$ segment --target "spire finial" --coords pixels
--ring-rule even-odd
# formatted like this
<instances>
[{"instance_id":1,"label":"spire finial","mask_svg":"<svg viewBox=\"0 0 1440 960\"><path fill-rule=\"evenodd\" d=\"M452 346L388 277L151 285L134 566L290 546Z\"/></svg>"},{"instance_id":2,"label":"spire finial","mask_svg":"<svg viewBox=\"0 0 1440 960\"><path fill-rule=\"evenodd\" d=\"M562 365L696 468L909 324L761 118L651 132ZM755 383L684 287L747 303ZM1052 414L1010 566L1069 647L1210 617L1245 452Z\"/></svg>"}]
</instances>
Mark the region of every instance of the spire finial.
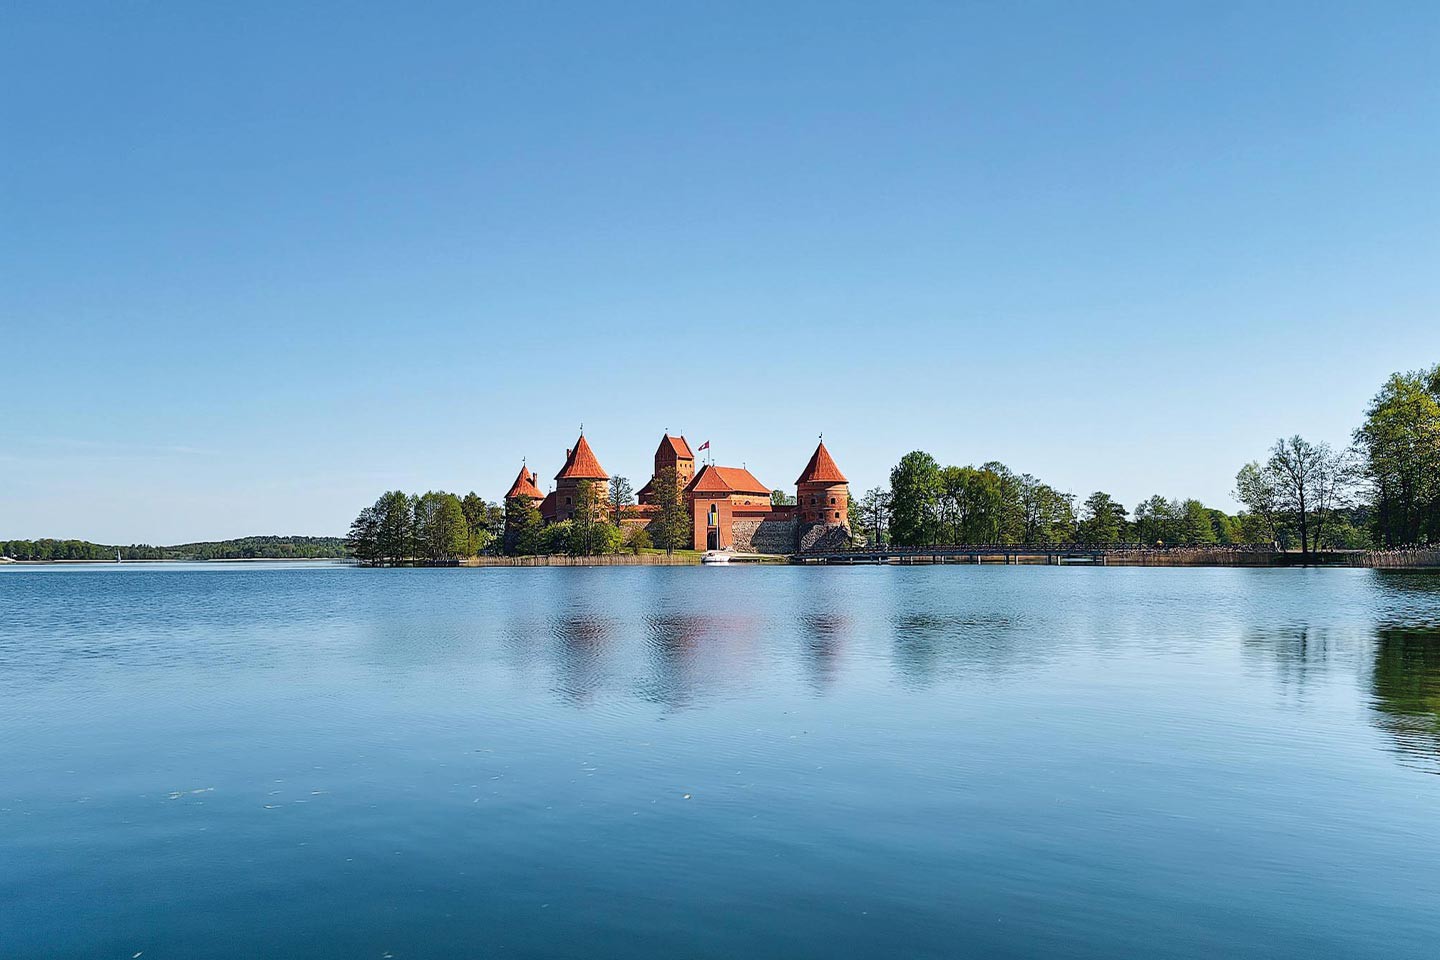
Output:
<instances>
[{"instance_id":1,"label":"spire finial","mask_svg":"<svg viewBox=\"0 0 1440 960\"><path fill-rule=\"evenodd\" d=\"M580 425L580 434L583 438L584 430L583 421Z\"/></svg>"}]
</instances>

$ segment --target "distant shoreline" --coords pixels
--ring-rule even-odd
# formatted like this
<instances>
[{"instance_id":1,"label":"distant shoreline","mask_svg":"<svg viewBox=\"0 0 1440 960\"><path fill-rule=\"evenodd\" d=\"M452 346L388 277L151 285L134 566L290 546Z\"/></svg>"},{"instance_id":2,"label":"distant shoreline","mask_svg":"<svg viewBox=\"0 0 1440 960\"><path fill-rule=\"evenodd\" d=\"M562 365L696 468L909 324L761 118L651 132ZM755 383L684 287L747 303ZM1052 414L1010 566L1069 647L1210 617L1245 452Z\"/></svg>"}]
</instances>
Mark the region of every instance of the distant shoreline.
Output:
<instances>
[{"instance_id":1,"label":"distant shoreline","mask_svg":"<svg viewBox=\"0 0 1440 960\"><path fill-rule=\"evenodd\" d=\"M236 563L355 563L351 557L317 557L301 558L295 557L273 558L256 557L238 558L200 558L178 559L155 558L115 560L91 559L26 560L0 557L0 565L33 566L72 565L81 566L110 566L136 564L197 564Z\"/></svg>"}]
</instances>

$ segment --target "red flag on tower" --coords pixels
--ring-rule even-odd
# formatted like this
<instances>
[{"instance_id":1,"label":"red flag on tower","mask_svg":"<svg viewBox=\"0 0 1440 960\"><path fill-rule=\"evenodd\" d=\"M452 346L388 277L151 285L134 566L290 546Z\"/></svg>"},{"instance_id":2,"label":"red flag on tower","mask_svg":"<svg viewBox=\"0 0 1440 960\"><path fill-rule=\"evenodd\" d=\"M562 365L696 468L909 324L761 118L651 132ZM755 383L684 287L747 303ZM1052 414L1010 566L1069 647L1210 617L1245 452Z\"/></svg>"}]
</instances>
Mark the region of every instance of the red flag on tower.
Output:
<instances>
[{"instance_id":1,"label":"red flag on tower","mask_svg":"<svg viewBox=\"0 0 1440 960\"><path fill-rule=\"evenodd\" d=\"M711 442L707 441L698 447L696 451L703 451L708 450Z\"/></svg>"}]
</instances>

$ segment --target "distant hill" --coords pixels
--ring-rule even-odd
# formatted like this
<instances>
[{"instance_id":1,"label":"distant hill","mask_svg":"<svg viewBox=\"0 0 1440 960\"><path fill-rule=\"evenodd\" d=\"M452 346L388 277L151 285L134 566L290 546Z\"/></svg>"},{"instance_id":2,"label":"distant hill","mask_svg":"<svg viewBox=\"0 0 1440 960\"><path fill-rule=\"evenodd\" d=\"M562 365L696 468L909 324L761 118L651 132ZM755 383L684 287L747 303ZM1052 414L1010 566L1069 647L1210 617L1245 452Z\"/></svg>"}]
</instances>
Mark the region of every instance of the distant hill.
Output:
<instances>
[{"instance_id":1,"label":"distant hill","mask_svg":"<svg viewBox=\"0 0 1440 960\"><path fill-rule=\"evenodd\" d=\"M114 560L118 552L123 560L216 560L239 559L336 559L350 556L344 538L304 536L253 536L221 541L198 542L166 546L153 546L148 544L114 545L99 544L86 541L45 539L0 541L0 555L17 560Z\"/></svg>"}]
</instances>

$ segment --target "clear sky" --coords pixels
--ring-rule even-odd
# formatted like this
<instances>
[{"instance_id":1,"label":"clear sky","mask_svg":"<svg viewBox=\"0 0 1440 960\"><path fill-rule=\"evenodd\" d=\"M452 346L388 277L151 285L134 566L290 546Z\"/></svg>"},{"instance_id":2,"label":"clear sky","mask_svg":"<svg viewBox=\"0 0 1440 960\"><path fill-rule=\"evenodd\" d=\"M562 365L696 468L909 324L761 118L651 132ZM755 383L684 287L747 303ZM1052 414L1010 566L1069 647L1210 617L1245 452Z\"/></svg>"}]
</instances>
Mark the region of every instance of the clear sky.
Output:
<instances>
[{"instance_id":1,"label":"clear sky","mask_svg":"<svg viewBox=\"0 0 1440 960\"><path fill-rule=\"evenodd\" d=\"M681 431L774 486L791 487L820 432L857 490L881 483L902 453L922 447L947 464L998 459L1080 496L1105 488L1128 505L1155 492L1229 506L1233 472L1283 433L1344 443L1385 375L1440 360L1440 3L648 3L9 3L0 25L0 535L162 543L260 533L338 534L384 488L503 494L524 456L548 479L582 423L604 467L643 482L661 430Z\"/></svg>"}]
</instances>

